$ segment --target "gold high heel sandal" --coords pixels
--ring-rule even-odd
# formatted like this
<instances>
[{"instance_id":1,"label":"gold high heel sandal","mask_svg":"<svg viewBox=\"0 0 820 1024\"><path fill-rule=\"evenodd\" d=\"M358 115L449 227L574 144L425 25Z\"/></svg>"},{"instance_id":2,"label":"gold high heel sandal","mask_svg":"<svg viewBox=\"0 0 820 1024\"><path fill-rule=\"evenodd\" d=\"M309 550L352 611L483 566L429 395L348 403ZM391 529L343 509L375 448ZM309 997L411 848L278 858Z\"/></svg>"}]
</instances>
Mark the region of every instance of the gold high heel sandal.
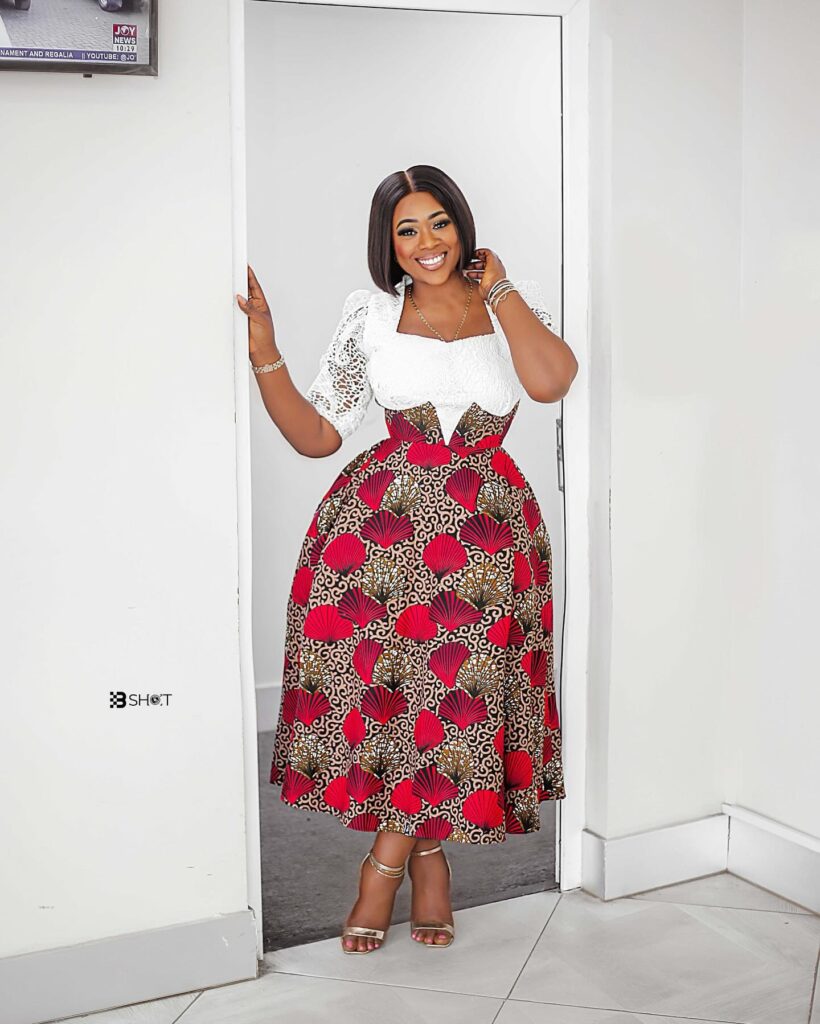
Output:
<instances>
[{"instance_id":1,"label":"gold high heel sandal","mask_svg":"<svg viewBox=\"0 0 820 1024\"><path fill-rule=\"evenodd\" d=\"M431 921L417 922L410 920L411 938L413 931L420 931L447 932L451 936L447 942L439 942L435 941L428 943L418 939L412 940L419 944L433 948L437 947L446 948L454 941L454 926L446 922L440 921ZM451 865L439 842L437 846L424 850L412 851L410 856L421 856L441 851L446 863L450 879L452 879Z\"/></svg>"},{"instance_id":2,"label":"gold high heel sandal","mask_svg":"<svg viewBox=\"0 0 820 1024\"><path fill-rule=\"evenodd\" d=\"M379 940L380 944L384 941L388 928L380 929L344 924L340 940L343 952L347 954L373 953L381 945L375 946L371 949L347 949L344 944L346 937L364 937ZM360 865L360 888L361 886L361 875L365 862L369 860L371 865L379 872L390 877L403 879L406 867L406 862L398 867L393 867L383 864L375 858L371 850L363 858Z\"/></svg>"}]
</instances>

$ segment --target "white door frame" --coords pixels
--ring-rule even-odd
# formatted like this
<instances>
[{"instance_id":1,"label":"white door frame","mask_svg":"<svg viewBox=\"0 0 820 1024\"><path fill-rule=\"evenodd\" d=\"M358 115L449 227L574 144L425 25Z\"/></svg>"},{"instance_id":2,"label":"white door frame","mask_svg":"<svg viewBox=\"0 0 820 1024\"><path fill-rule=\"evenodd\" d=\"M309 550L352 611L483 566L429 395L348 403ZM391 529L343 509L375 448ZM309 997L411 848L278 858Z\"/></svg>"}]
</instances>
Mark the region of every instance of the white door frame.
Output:
<instances>
[{"instance_id":1,"label":"white door frame","mask_svg":"<svg viewBox=\"0 0 820 1024\"><path fill-rule=\"evenodd\" d=\"M329 0L322 5L548 16L561 17L563 180L563 335L578 359L579 371L569 396L560 404L563 423L566 574L563 642L560 680L562 748L567 796L556 803L557 878L561 892L580 887L582 874L582 838L585 822L585 773L586 703L589 638L589 557L590 389L588 180L589 174L588 121L589 0ZM246 318L234 303L234 331L239 565L238 634L242 694L247 883L247 902L255 914L258 959L263 955L257 722L251 622L252 568L250 426L250 375L248 371ZM246 294L247 257L244 0L229 0L230 38L233 211L233 263L234 293Z\"/></svg>"}]
</instances>

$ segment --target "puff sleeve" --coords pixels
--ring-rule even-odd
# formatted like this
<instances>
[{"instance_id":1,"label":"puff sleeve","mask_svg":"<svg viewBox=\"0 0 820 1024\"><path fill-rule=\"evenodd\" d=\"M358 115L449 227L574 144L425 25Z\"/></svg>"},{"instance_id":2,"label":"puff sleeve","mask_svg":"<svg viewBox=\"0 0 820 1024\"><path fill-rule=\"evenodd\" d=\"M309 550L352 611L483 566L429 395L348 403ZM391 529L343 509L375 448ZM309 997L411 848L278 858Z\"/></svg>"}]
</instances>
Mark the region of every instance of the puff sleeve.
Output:
<instances>
[{"instance_id":1,"label":"puff sleeve","mask_svg":"<svg viewBox=\"0 0 820 1024\"><path fill-rule=\"evenodd\" d=\"M541 287L538 281L530 279L523 279L514 282L515 287L538 318L548 329L554 330L551 313L547 309Z\"/></svg>"},{"instance_id":2,"label":"puff sleeve","mask_svg":"<svg viewBox=\"0 0 820 1024\"><path fill-rule=\"evenodd\" d=\"M305 396L322 416L332 424L343 439L351 435L361 423L373 396L367 372L367 359L360 347L370 294L367 289L355 289L345 300L341 317L328 347L321 357L317 374Z\"/></svg>"}]
</instances>

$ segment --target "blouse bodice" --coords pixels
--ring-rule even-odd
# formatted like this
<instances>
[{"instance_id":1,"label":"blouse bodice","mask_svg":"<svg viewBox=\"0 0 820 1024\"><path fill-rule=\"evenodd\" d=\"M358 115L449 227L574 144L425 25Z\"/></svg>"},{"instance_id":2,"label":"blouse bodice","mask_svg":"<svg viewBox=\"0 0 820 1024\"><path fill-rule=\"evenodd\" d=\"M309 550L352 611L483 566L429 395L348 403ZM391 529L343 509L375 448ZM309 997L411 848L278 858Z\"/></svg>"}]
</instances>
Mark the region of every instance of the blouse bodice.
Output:
<instances>
[{"instance_id":1,"label":"blouse bodice","mask_svg":"<svg viewBox=\"0 0 820 1024\"><path fill-rule=\"evenodd\" d=\"M342 314L327 350L321 356L318 372L305 396L345 439L359 427L373 398L383 408L406 409L429 401L436 409L443 436L448 441L462 415L474 402L493 415L505 415L522 397L523 389L512 362L510 350L499 321L489 305L487 309L494 332L466 337L447 342L426 336L398 332L408 274L396 285L398 296L380 290L356 289L345 298ZM540 286L535 280L520 280L512 283L544 325L552 329L552 318L546 310Z\"/></svg>"}]
</instances>

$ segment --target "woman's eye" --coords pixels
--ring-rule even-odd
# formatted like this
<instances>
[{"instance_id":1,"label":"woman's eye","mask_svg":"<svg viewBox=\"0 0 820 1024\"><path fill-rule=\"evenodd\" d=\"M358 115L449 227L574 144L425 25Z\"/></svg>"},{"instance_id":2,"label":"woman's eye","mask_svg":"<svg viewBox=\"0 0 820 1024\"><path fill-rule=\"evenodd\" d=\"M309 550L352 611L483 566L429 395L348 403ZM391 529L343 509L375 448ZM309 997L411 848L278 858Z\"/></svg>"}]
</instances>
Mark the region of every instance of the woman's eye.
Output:
<instances>
[{"instance_id":1,"label":"woman's eye","mask_svg":"<svg viewBox=\"0 0 820 1024\"><path fill-rule=\"evenodd\" d=\"M434 223L434 227L445 226L451 223L449 219L444 219ZM414 231L415 229L406 228L408 229L402 229L398 231L398 236L405 236Z\"/></svg>"}]
</instances>

